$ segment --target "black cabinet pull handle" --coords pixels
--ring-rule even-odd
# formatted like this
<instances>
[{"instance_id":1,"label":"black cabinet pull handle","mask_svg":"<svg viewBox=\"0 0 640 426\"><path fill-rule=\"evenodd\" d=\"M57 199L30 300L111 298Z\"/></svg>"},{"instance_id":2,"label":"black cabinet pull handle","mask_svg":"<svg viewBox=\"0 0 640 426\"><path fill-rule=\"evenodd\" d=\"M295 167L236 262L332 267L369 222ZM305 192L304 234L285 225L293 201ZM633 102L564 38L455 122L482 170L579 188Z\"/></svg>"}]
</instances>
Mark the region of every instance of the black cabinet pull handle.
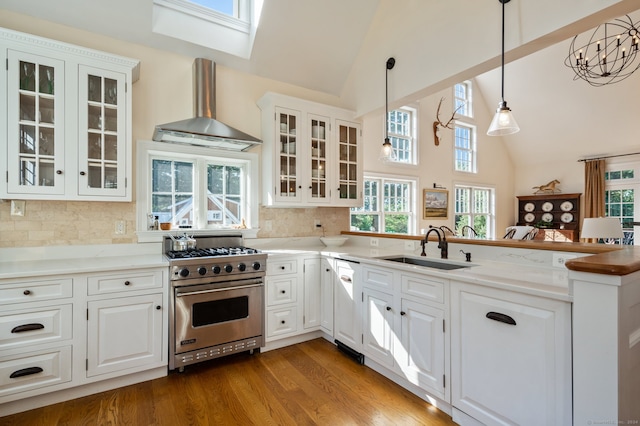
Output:
<instances>
[{"instance_id":1,"label":"black cabinet pull handle","mask_svg":"<svg viewBox=\"0 0 640 426\"><path fill-rule=\"evenodd\" d=\"M28 290L24 290L23 293L25 295L30 295L31 293L31 291L27 289Z\"/></svg>"},{"instance_id":2,"label":"black cabinet pull handle","mask_svg":"<svg viewBox=\"0 0 640 426\"><path fill-rule=\"evenodd\" d=\"M285 294L287 292L285 290L281 290L281 294Z\"/></svg>"},{"instance_id":3,"label":"black cabinet pull handle","mask_svg":"<svg viewBox=\"0 0 640 426\"><path fill-rule=\"evenodd\" d=\"M39 367L30 367L28 368L27 368L15 371L10 375L10 378L17 378L25 376L39 373L43 372L43 369Z\"/></svg>"},{"instance_id":4,"label":"black cabinet pull handle","mask_svg":"<svg viewBox=\"0 0 640 426\"><path fill-rule=\"evenodd\" d=\"M386 310L389 311L392 309L390 306L386 306Z\"/></svg>"},{"instance_id":5,"label":"black cabinet pull handle","mask_svg":"<svg viewBox=\"0 0 640 426\"><path fill-rule=\"evenodd\" d=\"M132 283L131 282L127 280L127 281L124 282L125 287L126 286L128 286Z\"/></svg>"},{"instance_id":6,"label":"black cabinet pull handle","mask_svg":"<svg viewBox=\"0 0 640 426\"><path fill-rule=\"evenodd\" d=\"M329 272L331 270L328 268L327 267L326 272Z\"/></svg>"},{"instance_id":7,"label":"black cabinet pull handle","mask_svg":"<svg viewBox=\"0 0 640 426\"><path fill-rule=\"evenodd\" d=\"M346 282L351 283L352 281L351 277L344 275L343 275L339 278L343 281Z\"/></svg>"},{"instance_id":8,"label":"black cabinet pull handle","mask_svg":"<svg viewBox=\"0 0 640 426\"><path fill-rule=\"evenodd\" d=\"M156 310L161 310L161 306L159 305L157 305L156 308Z\"/></svg>"},{"instance_id":9,"label":"black cabinet pull handle","mask_svg":"<svg viewBox=\"0 0 640 426\"><path fill-rule=\"evenodd\" d=\"M285 270L286 269L285 266L281 266L280 268L281 270Z\"/></svg>"},{"instance_id":10,"label":"black cabinet pull handle","mask_svg":"<svg viewBox=\"0 0 640 426\"><path fill-rule=\"evenodd\" d=\"M516 321L511 317L505 314L500 313L496 312L489 312L486 314L486 318L507 324L516 326Z\"/></svg>"},{"instance_id":11,"label":"black cabinet pull handle","mask_svg":"<svg viewBox=\"0 0 640 426\"><path fill-rule=\"evenodd\" d=\"M29 323L31 324L26 324L17 326L12 329L10 333L17 333L35 330L42 329L44 328L44 325L39 323Z\"/></svg>"},{"instance_id":12,"label":"black cabinet pull handle","mask_svg":"<svg viewBox=\"0 0 640 426\"><path fill-rule=\"evenodd\" d=\"M406 312L402 311L400 312L401 316L407 315L406 314Z\"/></svg>"},{"instance_id":13,"label":"black cabinet pull handle","mask_svg":"<svg viewBox=\"0 0 640 426\"><path fill-rule=\"evenodd\" d=\"M281 324L285 324L285 320L283 320L282 319Z\"/></svg>"}]
</instances>

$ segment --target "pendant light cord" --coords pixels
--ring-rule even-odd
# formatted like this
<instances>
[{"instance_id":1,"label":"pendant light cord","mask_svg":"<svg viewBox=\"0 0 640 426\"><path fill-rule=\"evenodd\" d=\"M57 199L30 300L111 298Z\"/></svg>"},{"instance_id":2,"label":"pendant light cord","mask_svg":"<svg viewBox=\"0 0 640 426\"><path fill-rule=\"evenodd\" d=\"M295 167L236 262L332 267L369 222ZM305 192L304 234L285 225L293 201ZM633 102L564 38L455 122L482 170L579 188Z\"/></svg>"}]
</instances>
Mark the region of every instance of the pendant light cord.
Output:
<instances>
[{"instance_id":1,"label":"pendant light cord","mask_svg":"<svg viewBox=\"0 0 640 426\"><path fill-rule=\"evenodd\" d=\"M510 0L500 0L502 4L502 54L501 65L502 69L501 74L501 96L502 102L504 105L504 76L505 58L504 60L505 54L505 3Z\"/></svg>"},{"instance_id":2,"label":"pendant light cord","mask_svg":"<svg viewBox=\"0 0 640 426\"><path fill-rule=\"evenodd\" d=\"M392 56L386 61L385 82L385 143L388 139L388 71L392 69L395 65L395 60Z\"/></svg>"}]
</instances>

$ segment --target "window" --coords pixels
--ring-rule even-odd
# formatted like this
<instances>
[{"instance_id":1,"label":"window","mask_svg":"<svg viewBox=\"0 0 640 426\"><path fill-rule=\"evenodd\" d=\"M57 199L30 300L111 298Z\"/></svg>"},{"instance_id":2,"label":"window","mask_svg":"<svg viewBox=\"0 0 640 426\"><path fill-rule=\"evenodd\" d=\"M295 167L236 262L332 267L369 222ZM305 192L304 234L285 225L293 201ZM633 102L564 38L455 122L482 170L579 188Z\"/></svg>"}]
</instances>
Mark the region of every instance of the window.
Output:
<instances>
[{"instance_id":1,"label":"window","mask_svg":"<svg viewBox=\"0 0 640 426\"><path fill-rule=\"evenodd\" d=\"M413 233L416 226L416 218L413 212L416 211L415 200L416 181L397 178L373 177L364 177L364 198L363 207L351 209L351 229L355 230L385 233Z\"/></svg>"},{"instance_id":2,"label":"window","mask_svg":"<svg viewBox=\"0 0 640 426\"><path fill-rule=\"evenodd\" d=\"M470 81L465 81L465 82L456 84L454 87L454 103L453 107L457 114L468 117L473 117L472 86Z\"/></svg>"},{"instance_id":3,"label":"window","mask_svg":"<svg viewBox=\"0 0 640 426\"><path fill-rule=\"evenodd\" d=\"M227 229L244 222L248 228L257 227L258 198L258 156L254 153L224 151L218 151L206 148L175 144L140 141L138 145L138 186L137 191L138 231L146 230L148 215L158 216L160 222L171 222L174 227L182 226L195 230L217 228Z\"/></svg>"},{"instance_id":4,"label":"window","mask_svg":"<svg viewBox=\"0 0 640 426\"><path fill-rule=\"evenodd\" d=\"M625 245L634 245L634 220L635 212L638 208L636 204L635 190L640 182L638 178L637 166L630 164L614 164L608 166L605 175L605 216L619 218L622 224L623 232L623 240L621 243Z\"/></svg>"},{"instance_id":5,"label":"window","mask_svg":"<svg viewBox=\"0 0 640 426\"><path fill-rule=\"evenodd\" d=\"M456 171L476 173L476 154L475 131L475 126L468 125L461 122L456 122L454 126L454 167Z\"/></svg>"},{"instance_id":6,"label":"window","mask_svg":"<svg viewBox=\"0 0 640 426\"><path fill-rule=\"evenodd\" d=\"M238 18L238 0L186 0L199 5L211 10L215 11L231 16Z\"/></svg>"},{"instance_id":7,"label":"window","mask_svg":"<svg viewBox=\"0 0 640 426\"><path fill-rule=\"evenodd\" d=\"M470 233L465 229L463 233L463 227L468 226L472 227L475 231L478 237L485 238L495 238L495 189L488 187L478 187L462 185L455 185L455 229L457 234L466 235Z\"/></svg>"},{"instance_id":8,"label":"window","mask_svg":"<svg viewBox=\"0 0 640 426\"><path fill-rule=\"evenodd\" d=\"M388 127L387 132L396 157L396 161L400 163L411 164L417 164L416 153L416 130L415 126L416 118L416 110L408 107L403 107L399 109L388 112Z\"/></svg>"}]
</instances>

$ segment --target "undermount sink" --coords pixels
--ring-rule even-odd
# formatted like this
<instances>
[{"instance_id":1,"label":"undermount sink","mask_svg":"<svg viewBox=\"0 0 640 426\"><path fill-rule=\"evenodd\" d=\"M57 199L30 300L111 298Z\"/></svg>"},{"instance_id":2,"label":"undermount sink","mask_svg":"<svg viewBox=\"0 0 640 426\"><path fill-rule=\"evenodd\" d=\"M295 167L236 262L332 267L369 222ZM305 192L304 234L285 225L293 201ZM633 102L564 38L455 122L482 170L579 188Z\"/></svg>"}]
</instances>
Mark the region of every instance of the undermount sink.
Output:
<instances>
[{"instance_id":1,"label":"undermount sink","mask_svg":"<svg viewBox=\"0 0 640 426\"><path fill-rule=\"evenodd\" d=\"M400 256L383 258L380 259L384 260L414 265L444 270L451 270L467 268L473 265L464 265L452 263L417 258Z\"/></svg>"}]
</instances>

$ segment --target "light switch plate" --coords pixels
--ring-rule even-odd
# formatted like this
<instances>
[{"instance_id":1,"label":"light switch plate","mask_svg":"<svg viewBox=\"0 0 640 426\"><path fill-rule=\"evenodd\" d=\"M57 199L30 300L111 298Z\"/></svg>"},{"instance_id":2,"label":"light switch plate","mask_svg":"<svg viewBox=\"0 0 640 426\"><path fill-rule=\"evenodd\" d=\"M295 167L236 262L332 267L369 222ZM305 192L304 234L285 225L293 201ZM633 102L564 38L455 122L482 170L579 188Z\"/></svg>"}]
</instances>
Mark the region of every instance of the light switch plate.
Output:
<instances>
[{"instance_id":1,"label":"light switch plate","mask_svg":"<svg viewBox=\"0 0 640 426\"><path fill-rule=\"evenodd\" d=\"M12 200L11 203L11 216L25 216L26 201L22 200Z\"/></svg>"}]
</instances>

